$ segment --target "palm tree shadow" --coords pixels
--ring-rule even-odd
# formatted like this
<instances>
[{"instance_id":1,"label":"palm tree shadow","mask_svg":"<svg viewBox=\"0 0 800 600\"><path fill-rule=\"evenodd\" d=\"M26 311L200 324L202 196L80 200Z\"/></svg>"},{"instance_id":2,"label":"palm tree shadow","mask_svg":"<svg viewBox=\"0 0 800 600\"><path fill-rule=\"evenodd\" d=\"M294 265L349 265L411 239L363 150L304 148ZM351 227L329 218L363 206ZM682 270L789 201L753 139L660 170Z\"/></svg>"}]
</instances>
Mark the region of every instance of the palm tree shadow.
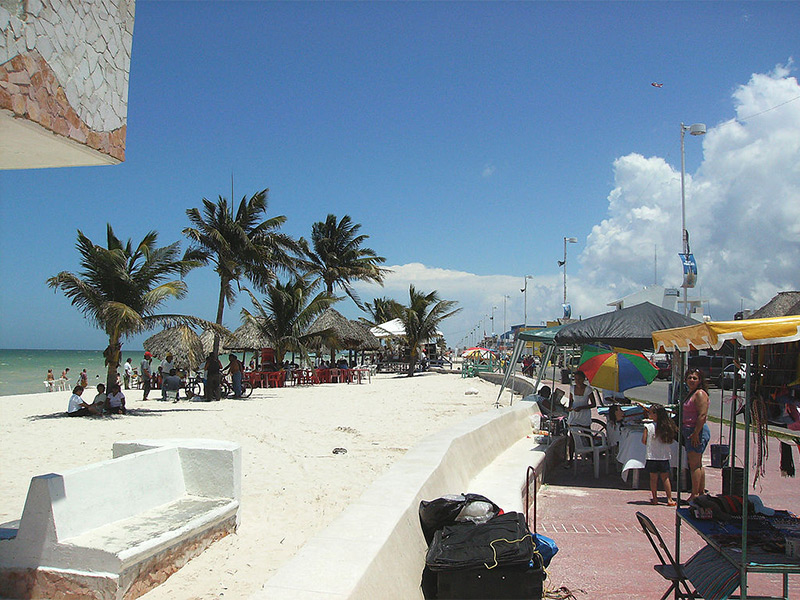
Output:
<instances>
[{"instance_id":1,"label":"palm tree shadow","mask_svg":"<svg viewBox=\"0 0 800 600\"><path fill-rule=\"evenodd\" d=\"M196 411L200 411L204 412L209 409L191 408L182 408L164 409L130 409L124 414L96 415L84 417L78 417L77 419L97 419L101 420L110 419L118 419L131 416L136 417L158 416L162 413L173 413L177 411L183 412ZM69 417L65 411L60 412L28 416L25 420L32 421L63 419L76 419L75 417Z\"/></svg>"}]
</instances>

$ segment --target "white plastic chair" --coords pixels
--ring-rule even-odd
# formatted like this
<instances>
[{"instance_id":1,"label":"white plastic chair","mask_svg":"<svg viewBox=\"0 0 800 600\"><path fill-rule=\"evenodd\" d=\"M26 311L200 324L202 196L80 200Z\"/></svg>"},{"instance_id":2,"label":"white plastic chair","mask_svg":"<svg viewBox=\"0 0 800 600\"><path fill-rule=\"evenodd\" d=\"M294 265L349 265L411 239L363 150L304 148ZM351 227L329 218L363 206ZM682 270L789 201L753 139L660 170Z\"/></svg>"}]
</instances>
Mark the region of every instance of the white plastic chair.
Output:
<instances>
[{"instance_id":1,"label":"white plastic chair","mask_svg":"<svg viewBox=\"0 0 800 600\"><path fill-rule=\"evenodd\" d=\"M173 403L177 403L179 398L178 397L178 390L165 390L165 395L166 401L172 401Z\"/></svg>"},{"instance_id":2,"label":"white plastic chair","mask_svg":"<svg viewBox=\"0 0 800 600\"><path fill-rule=\"evenodd\" d=\"M582 456L591 455L593 460L594 470L594 479L600 478L600 455L605 453L605 469L606 475L609 471L609 456L611 449L607 441L605 433L578 426L570 426L569 435L573 438L575 458L573 462L573 475L577 475L577 458Z\"/></svg>"}]
</instances>

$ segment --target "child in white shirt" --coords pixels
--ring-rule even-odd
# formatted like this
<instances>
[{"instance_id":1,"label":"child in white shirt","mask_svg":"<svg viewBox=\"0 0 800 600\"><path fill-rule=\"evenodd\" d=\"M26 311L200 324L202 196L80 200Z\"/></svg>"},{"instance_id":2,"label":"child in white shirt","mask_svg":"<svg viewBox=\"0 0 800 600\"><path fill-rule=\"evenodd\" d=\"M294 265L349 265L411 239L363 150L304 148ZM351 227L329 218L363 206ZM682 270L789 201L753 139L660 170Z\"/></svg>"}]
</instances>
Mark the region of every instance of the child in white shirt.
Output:
<instances>
[{"instance_id":1,"label":"child in white shirt","mask_svg":"<svg viewBox=\"0 0 800 600\"><path fill-rule=\"evenodd\" d=\"M651 504L658 505L658 480L661 479L666 493L668 506L675 506L672 496L671 483L669 477L670 471L671 445L677 437L677 426L662 405L651 407L650 412L653 417L653 422L646 422L642 439L642 443L646 445L646 459L645 470L650 474Z\"/></svg>"}]
</instances>

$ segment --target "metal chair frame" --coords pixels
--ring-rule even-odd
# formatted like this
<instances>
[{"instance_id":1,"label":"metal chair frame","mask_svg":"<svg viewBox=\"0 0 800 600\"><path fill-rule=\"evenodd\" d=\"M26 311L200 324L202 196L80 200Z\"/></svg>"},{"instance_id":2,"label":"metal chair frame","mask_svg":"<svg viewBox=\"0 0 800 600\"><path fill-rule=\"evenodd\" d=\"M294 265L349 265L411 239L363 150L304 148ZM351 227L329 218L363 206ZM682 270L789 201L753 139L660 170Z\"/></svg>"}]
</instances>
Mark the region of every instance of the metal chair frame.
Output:
<instances>
[{"instance_id":1,"label":"metal chair frame","mask_svg":"<svg viewBox=\"0 0 800 600\"><path fill-rule=\"evenodd\" d=\"M638 510L636 516L642 528L661 563L653 566L654 570L671 583L670 586L662 596L660 600L665 600L674 590L677 594L677 598L690 600L700 597L696 592L692 591L683 570L684 564L677 563L666 545L658 529L650 518ZM680 590L682 585L685 591Z\"/></svg>"}]
</instances>

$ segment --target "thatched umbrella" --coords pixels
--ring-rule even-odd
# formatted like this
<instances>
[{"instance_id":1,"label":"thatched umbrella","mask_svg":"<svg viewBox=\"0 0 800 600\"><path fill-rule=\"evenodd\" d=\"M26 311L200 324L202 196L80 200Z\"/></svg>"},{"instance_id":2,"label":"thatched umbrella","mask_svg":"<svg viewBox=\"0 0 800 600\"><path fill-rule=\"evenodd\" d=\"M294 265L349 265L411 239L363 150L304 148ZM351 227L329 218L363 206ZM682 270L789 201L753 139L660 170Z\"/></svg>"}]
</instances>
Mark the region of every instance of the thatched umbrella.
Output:
<instances>
[{"instance_id":1,"label":"thatched umbrella","mask_svg":"<svg viewBox=\"0 0 800 600\"><path fill-rule=\"evenodd\" d=\"M780 292L775 296L766 304L755 311L748 317L752 319L757 318L765 318L780 317L800 314L800 292L796 291L787 291L785 292Z\"/></svg>"},{"instance_id":2,"label":"thatched umbrella","mask_svg":"<svg viewBox=\"0 0 800 600\"><path fill-rule=\"evenodd\" d=\"M255 324L248 320L233 332L232 336L223 340L221 345L227 350L243 351L252 350L258 350L271 345L270 341L260 329Z\"/></svg>"},{"instance_id":3,"label":"thatched umbrella","mask_svg":"<svg viewBox=\"0 0 800 600\"><path fill-rule=\"evenodd\" d=\"M327 308L307 330L304 337L316 337L325 338L327 346L332 347L326 341L335 342L335 347L340 348L353 348L362 342L363 337L358 329L353 326L350 321L333 308Z\"/></svg>"},{"instance_id":4,"label":"thatched umbrella","mask_svg":"<svg viewBox=\"0 0 800 600\"><path fill-rule=\"evenodd\" d=\"M170 351L174 358L173 363L176 368L187 370L195 369L204 362L205 356L203 345L199 336L189 326L181 324L164 330L146 339L143 343L144 349L150 352L157 358L163 359Z\"/></svg>"},{"instance_id":5,"label":"thatched umbrella","mask_svg":"<svg viewBox=\"0 0 800 600\"><path fill-rule=\"evenodd\" d=\"M355 350L376 350L381 348L380 340L370 332L370 326L359 321L350 320L350 323L361 336L361 341Z\"/></svg>"}]
</instances>

